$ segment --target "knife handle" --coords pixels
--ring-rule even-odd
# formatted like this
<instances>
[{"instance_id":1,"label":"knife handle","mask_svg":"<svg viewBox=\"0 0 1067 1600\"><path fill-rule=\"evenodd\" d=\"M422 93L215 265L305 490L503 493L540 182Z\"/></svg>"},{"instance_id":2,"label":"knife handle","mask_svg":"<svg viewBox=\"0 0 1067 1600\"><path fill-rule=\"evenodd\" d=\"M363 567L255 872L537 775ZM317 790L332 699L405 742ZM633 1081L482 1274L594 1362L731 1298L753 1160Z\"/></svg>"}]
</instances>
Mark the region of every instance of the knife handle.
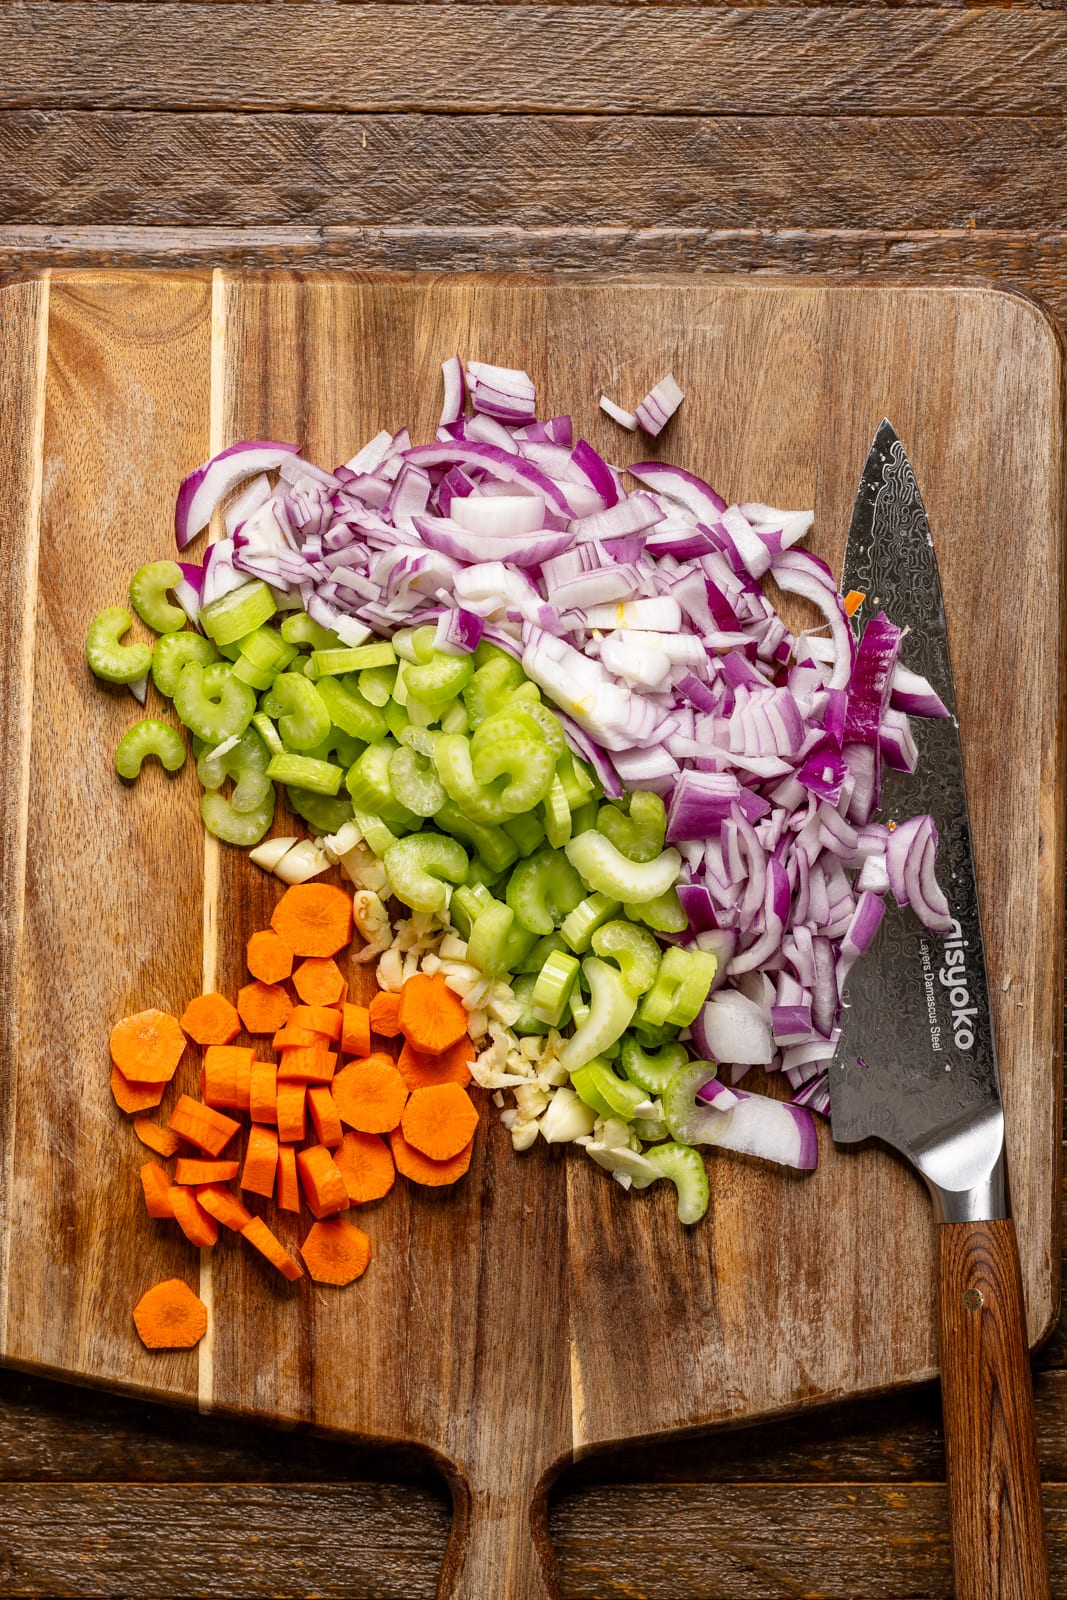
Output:
<instances>
[{"instance_id":1,"label":"knife handle","mask_svg":"<svg viewBox=\"0 0 1067 1600\"><path fill-rule=\"evenodd\" d=\"M1049 1600L1050 1586L1034 1422L1032 1388L1019 1257L1014 1222L1010 1218L939 1225L939 1329L947 1474L951 1518L956 1600Z\"/></svg>"}]
</instances>

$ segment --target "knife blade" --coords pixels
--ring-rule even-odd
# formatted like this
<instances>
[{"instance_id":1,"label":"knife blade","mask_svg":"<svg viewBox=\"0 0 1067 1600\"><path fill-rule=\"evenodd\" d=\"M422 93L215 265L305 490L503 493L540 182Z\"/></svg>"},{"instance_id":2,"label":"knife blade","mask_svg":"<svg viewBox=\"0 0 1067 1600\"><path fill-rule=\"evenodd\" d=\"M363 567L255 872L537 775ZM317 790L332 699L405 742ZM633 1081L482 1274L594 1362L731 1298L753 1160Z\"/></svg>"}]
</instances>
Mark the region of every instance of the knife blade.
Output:
<instances>
[{"instance_id":1,"label":"knife blade","mask_svg":"<svg viewBox=\"0 0 1067 1600\"><path fill-rule=\"evenodd\" d=\"M832 1136L842 1145L877 1137L911 1160L931 1192L938 1229L938 1325L956 1600L991 1600L992 1596L1045 1600L1049 1587L1021 1276L1006 1179L1003 1110L942 588L930 527L907 452L888 420L882 420L871 446L856 496L840 586L865 596L852 619L857 632L880 610L904 630L899 661L927 679L951 714L912 726L920 756L915 775L886 771L881 804L887 821L929 811L939 832L938 879L950 904L951 928L934 935L889 896L875 941L849 974L843 1000L840 1041L829 1072Z\"/></svg>"}]
</instances>

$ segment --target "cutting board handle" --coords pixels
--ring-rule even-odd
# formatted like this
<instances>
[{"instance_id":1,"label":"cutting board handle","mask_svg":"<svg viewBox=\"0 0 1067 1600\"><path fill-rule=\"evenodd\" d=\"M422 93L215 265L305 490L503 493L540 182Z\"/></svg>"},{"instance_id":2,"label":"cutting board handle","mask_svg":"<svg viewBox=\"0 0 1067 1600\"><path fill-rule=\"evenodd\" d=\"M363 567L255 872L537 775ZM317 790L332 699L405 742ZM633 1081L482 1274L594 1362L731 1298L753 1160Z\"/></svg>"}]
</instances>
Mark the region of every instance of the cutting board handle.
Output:
<instances>
[{"instance_id":1,"label":"cutting board handle","mask_svg":"<svg viewBox=\"0 0 1067 1600\"><path fill-rule=\"evenodd\" d=\"M561 1600L558 1568L548 1535L547 1495L552 1477L546 1476L537 1483L506 1481L506 1467L502 1467L501 1481L488 1488L474 1489L462 1477L452 1477L453 1523L437 1591L437 1600Z\"/></svg>"},{"instance_id":2,"label":"cutting board handle","mask_svg":"<svg viewBox=\"0 0 1067 1600\"><path fill-rule=\"evenodd\" d=\"M1050 1587L1033 1412L1033 1398L1020 1267L1014 1223L1009 1219L939 1225L939 1326L948 1485L951 1515L956 1600L1048 1600Z\"/></svg>"}]
</instances>

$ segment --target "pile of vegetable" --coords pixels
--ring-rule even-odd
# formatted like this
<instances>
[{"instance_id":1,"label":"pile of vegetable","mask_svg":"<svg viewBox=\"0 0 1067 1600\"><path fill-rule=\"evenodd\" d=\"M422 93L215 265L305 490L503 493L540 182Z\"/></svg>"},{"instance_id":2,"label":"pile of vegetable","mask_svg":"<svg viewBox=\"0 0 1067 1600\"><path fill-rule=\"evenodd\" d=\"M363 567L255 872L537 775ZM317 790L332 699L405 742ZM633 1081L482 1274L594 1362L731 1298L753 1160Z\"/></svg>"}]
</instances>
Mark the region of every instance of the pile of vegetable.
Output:
<instances>
[{"instance_id":1,"label":"pile of vegetable","mask_svg":"<svg viewBox=\"0 0 1067 1600\"><path fill-rule=\"evenodd\" d=\"M461 997L475 1046L474 1081L516 1103L504 1112L517 1149L537 1139L579 1143L626 1187L673 1179L683 1221L697 1220L708 1204L701 1144L715 1144L807 1169L818 1159L813 1111L824 1111L841 994L851 964L870 946L889 892L932 929L948 927L948 907L935 879L933 818L878 819L884 768L915 769L909 716L947 714L928 684L899 662L901 632L879 612L855 639L848 617L865 596L842 597L826 564L798 547L813 517L756 503L729 504L690 472L654 460L619 469L574 435L570 416L536 420L534 384L525 373L452 358L444 364L445 404L434 443L384 431L333 472L310 463L290 444L253 440L222 452L182 482L175 517L181 552L221 509L226 535L207 547L202 564L154 562L133 577L129 603L159 638L123 645L130 613L112 606L89 628L90 667L145 699L149 676L193 740L205 827L293 884L340 864L356 887L356 915L384 992L423 971ZM176 771L186 754L177 728L153 717L131 729L115 754L119 773L132 779L149 753ZM619 423L657 433L684 397L667 379L632 414L606 403ZM813 627L794 634L778 614L767 583L814 606ZM271 838L277 784L313 835ZM737 1086L752 1066L778 1079L792 1099Z\"/></svg>"}]
</instances>

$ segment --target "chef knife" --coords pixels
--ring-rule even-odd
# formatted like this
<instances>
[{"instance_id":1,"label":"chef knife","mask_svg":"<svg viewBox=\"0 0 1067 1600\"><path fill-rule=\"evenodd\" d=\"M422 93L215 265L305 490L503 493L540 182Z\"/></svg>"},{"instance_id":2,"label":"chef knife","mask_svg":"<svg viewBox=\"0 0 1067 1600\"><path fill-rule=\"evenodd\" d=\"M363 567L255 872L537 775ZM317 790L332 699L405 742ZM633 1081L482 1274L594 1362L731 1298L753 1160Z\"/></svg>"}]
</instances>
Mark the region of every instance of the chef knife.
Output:
<instances>
[{"instance_id":1,"label":"chef knife","mask_svg":"<svg viewBox=\"0 0 1067 1600\"><path fill-rule=\"evenodd\" d=\"M949 901L952 924L947 934L932 933L889 895L876 939L848 976L840 1040L830 1071L832 1132L839 1143L881 1138L914 1164L930 1189L938 1228L938 1320L946 1458L957 1600L1046 1600L1049 1584L1019 1258L1007 1187L1003 1114L942 592L929 523L905 449L887 419L877 430L855 500L841 586L865 596L852 621L857 631L882 609L904 633L901 664L926 677L952 715L915 724L920 763L915 775L886 771L882 810L887 819L931 812L939 834L937 878Z\"/></svg>"}]
</instances>

